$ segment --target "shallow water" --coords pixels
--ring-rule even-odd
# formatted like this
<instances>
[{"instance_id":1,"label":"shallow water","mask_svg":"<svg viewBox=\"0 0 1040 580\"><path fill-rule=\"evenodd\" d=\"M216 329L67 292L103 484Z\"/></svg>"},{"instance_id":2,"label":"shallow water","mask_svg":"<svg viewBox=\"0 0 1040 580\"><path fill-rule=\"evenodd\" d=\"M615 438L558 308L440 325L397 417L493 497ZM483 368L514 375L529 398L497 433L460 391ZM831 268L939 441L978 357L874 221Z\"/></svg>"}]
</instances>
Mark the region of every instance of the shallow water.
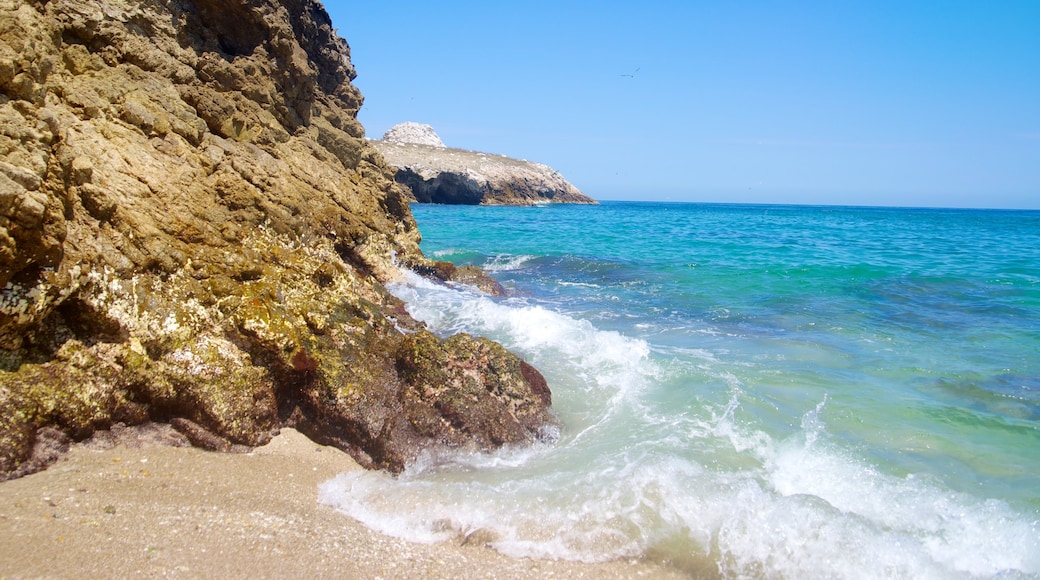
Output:
<instances>
[{"instance_id":1,"label":"shallow water","mask_svg":"<svg viewBox=\"0 0 1040 580\"><path fill-rule=\"evenodd\" d=\"M693 573L737 577L1040 577L1040 212L634 203L523 208L413 206L427 256L481 265L511 290L508 298L489 298L466 288L437 286L413 276L392 288L413 314L443 336L462 331L498 340L539 368L548 379L562 426L556 442L489 456L459 456L419 462L398 479L374 472L345 474L323 485L322 499L375 529L418 541L438 541L479 531L508 555L593 560L643 556L672 563Z\"/></svg>"}]
</instances>

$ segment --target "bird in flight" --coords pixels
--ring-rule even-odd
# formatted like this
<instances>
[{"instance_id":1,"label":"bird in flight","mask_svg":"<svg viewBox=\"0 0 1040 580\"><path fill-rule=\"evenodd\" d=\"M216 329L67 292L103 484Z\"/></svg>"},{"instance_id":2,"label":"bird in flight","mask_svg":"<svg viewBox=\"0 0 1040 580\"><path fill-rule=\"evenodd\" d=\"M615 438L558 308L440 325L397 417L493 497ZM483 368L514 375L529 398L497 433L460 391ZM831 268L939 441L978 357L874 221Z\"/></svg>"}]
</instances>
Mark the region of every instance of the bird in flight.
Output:
<instances>
[{"instance_id":1,"label":"bird in flight","mask_svg":"<svg viewBox=\"0 0 1040 580\"><path fill-rule=\"evenodd\" d=\"M619 76L625 77L634 78L639 71L641 67L637 67L632 73L626 74L622 74Z\"/></svg>"}]
</instances>

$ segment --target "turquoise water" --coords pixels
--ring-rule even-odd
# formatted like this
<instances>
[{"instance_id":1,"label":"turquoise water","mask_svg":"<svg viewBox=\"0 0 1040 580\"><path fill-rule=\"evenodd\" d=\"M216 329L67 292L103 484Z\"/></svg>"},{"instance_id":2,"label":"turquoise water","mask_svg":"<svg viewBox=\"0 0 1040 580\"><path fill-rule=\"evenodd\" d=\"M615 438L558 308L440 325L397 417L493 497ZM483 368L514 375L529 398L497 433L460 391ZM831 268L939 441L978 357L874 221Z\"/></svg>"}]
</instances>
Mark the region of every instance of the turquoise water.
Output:
<instances>
[{"instance_id":1,"label":"turquoise water","mask_svg":"<svg viewBox=\"0 0 1040 580\"><path fill-rule=\"evenodd\" d=\"M492 546L508 555L595 561L634 556L664 561L696 575L732 577L1040 577L1040 212L645 203L525 208L412 206L429 257L485 267L511 291L506 298L489 298L467 288L437 286L413 276L392 288L431 329L445 335L461 331L496 339L538 367L549 381L562 428L553 442L489 456L430 457L397 479L378 473L346 474L324 485L322 498L375 529L419 541L445 541L483 529L497 538Z\"/></svg>"}]
</instances>

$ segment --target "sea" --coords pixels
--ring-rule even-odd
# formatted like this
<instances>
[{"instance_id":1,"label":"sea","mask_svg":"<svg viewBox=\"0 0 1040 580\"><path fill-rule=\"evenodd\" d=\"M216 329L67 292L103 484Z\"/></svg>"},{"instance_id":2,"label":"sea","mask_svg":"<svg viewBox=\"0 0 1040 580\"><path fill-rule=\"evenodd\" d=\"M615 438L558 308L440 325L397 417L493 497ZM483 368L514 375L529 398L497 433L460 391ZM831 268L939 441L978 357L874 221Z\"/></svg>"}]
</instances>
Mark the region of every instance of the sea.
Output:
<instances>
[{"instance_id":1,"label":"sea","mask_svg":"<svg viewBox=\"0 0 1040 580\"><path fill-rule=\"evenodd\" d=\"M644 559L671 565L695 577L748 578L1040 578L1040 211L624 202L597 204L512 207L413 205L426 256L483 267L509 290L505 297L491 297L466 286L436 284L411 274L389 289L406 302L409 312L442 336L464 332L497 340L539 369L548 380L560 426L540 443L496 453L426 456L398 476L365 471L343 474L321 486L320 499L379 532L418 542L460 541L474 534L508 556L589 561Z\"/></svg>"}]
</instances>

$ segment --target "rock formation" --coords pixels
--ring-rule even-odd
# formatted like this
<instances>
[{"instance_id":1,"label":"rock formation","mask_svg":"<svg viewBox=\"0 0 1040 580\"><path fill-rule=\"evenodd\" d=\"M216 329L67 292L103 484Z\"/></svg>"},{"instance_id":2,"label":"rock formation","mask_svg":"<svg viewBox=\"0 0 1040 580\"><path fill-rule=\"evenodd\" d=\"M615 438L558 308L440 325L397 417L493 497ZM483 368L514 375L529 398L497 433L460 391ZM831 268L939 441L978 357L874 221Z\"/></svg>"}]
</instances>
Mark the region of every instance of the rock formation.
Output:
<instances>
[{"instance_id":1,"label":"rock formation","mask_svg":"<svg viewBox=\"0 0 1040 580\"><path fill-rule=\"evenodd\" d=\"M430 125L411 122L406 122L396 125L384 133L383 140L388 142L395 143L417 144L435 147L444 148L444 143Z\"/></svg>"},{"instance_id":2,"label":"rock formation","mask_svg":"<svg viewBox=\"0 0 1040 580\"><path fill-rule=\"evenodd\" d=\"M503 205L532 205L542 203L567 203L596 204L595 200L586 196L559 173L546 165L491 154L446 148L431 126L410 122L394 126L385 133L383 140L371 141L388 162L397 169L395 180L409 188L415 201L425 203Z\"/></svg>"},{"instance_id":3,"label":"rock formation","mask_svg":"<svg viewBox=\"0 0 1040 580\"><path fill-rule=\"evenodd\" d=\"M442 445L487 449L537 438L553 425L548 388L538 372L496 343L462 334L443 341L426 331L382 285L400 275L398 263L445 279L457 274L475 281L480 274L428 261L418 250L419 234L403 191L355 118L363 98L355 87L348 49L317 0L3 0L0 4L0 479L41 468L68 441L117 424L170 423L198 445L222 449L261 444L280 426L293 426L320 442L336 444L368 466L399 470L425 448Z\"/></svg>"}]
</instances>

